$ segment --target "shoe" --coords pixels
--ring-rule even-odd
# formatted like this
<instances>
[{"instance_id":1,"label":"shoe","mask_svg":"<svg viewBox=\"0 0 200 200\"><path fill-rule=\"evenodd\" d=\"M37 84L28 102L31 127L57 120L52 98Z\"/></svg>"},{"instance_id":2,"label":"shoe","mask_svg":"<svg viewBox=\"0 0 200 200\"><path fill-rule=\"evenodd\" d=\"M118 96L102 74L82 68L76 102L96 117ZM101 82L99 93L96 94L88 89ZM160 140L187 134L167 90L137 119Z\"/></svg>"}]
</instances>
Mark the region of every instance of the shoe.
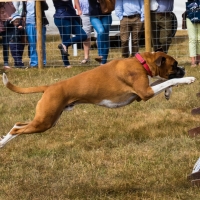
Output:
<instances>
[{"instance_id":1,"label":"shoe","mask_svg":"<svg viewBox=\"0 0 200 200\"><path fill-rule=\"evenodd\" d=\"M96 57L95 60L100 63L102 62L102 56L98 56L100 57Z\"/></svg>"},{"instance_id":2,"label":"shoe","mask_svg":"<svg viewBox=\"0 0 200 200\"><path fill-rule=\"evenodd\" d=\"M33 69L34 68L38 68L38 66L31 66L29 67Z\"/></svg>"},{"instance_id":3,"label":"shoe","mask_svg":"<svg viewBox=\"0 0 200 200\"><path fill-rule=\"evenodd\" d=\"M65 45L61 44L59 44L58 47L60 50L62 55L64 55L69 56L68 51Z\"/></svg>"},{"instance_id":4,"label":"shoe","mask_svg":"<svg viewBox=\"0 0 200 200\"><path fill-rule=\"evenodd\" d=\"M197 66L197 64L191 64L191 68L193 68Z\"/></svg>"},{"instance_id":5,"label":"shoe","mask_svg":"<svg viewBox=\"0 0 200 200\"><path fill-rule=\"evenodd\" d=\"M64 67L67 69L73 68L71 67L73 66L69 65Z\"/></svg>"},{"instance_id":6,"label":"shoe","mask_svg":"<svg viewBox=\"0 0 200 200\"><path fill-rule=\"evenodd\" d=\"M12 68L8 66L4 66L3 69L6 70L11 70Z\"/></svg>"},{"instance_id":7,"label":"shoe","mask_svg":"<svg viewBox=\"0 0 200 200\"><path fill-rule=\"evenodd\" d=\"M90 60L89 59L85 59L85 58L79 63L82 64L86 64L90 62Z\"/></svg>"}]
</instances>

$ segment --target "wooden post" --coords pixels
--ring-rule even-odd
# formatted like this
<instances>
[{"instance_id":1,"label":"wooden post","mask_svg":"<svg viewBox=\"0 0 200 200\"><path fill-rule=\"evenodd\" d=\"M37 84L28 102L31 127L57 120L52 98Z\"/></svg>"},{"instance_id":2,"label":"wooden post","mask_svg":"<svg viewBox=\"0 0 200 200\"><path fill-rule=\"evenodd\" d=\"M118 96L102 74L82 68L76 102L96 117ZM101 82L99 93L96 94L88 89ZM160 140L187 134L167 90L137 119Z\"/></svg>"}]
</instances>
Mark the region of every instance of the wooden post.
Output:
<instances>
[{"instance_id":1,"label":"wooden post","mask_svg":"<svg viewBox=\"0 0 200 200\"><path fill-rule=\"evenodd\" d=\"M38 0L34 3L36 3L36 19L37 35L37 46L38 62L38 68L41 69L43 68L43 53L42 38L42 19L41 6L41 2L42 1Z\"/></svg>"},{"instance_id":2,"label":"wooden post","mask_svg":"<svg viewBox=\"0 0 200 200\"><path fill-rule=\"evenodd\" d=\"M152 51L151 48L151 23L150 8L150 0L144 0L144 5L145 21L145 50L146 52L150 52Z\"/></svg>"}]
</instances>

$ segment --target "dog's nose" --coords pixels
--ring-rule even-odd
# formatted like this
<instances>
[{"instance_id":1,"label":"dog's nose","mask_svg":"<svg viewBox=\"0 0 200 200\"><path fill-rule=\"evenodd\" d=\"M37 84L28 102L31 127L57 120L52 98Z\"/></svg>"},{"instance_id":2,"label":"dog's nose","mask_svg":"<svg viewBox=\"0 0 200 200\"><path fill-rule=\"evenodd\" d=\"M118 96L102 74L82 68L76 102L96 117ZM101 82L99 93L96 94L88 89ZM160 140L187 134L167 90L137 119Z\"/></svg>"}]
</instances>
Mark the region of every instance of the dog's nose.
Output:
<instances>
[{"instance_id":1,"label":"dog's nose","mask_svg":"<svg viewBox=\"0 0 200 200\"><path fill-rule=\"evenodd\" d=\"M185 71L185 67L181 66L178 67L180 68L184 71Z\"/></svg>"}]
</instances>

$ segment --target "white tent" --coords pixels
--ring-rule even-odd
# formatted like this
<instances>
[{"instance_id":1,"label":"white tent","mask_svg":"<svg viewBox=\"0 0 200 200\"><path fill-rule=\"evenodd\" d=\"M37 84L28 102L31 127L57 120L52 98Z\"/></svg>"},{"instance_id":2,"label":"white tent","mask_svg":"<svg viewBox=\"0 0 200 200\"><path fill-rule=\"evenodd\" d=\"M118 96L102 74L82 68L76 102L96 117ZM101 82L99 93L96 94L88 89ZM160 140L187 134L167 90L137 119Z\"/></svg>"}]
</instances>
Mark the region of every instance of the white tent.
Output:
<instances>
[{"instance_id":1,"label":"white tent","mask_svg":"<svg viewBox=\"0 0 200 200\"><path fill-rule=\"evenodd\" d=\"M47 0L47 2L49 6L49 10L45 12L47 13L46 14L50 24L47 28L47 34L58 34L58 31L56 25L55 27L53 16L55 11L52 0ZM178 22L178 29L181 29L182 25L182 14L185 10L185 2L187 1L173 0L175 1L174 6L174 11L173 11L176 15ZM119 24L119 21L117 17L116 18L114 11L112 15L113 20L113 24Z\"/></svg>"}]
</instances>

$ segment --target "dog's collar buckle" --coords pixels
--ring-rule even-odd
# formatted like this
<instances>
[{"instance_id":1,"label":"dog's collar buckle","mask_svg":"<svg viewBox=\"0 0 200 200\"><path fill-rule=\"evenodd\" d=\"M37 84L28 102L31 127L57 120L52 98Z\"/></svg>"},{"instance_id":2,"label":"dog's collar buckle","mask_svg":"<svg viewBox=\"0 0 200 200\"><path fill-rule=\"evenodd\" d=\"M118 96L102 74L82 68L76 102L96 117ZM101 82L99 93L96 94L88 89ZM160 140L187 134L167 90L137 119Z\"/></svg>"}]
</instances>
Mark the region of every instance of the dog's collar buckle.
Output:
<instances>
[{"instance_id":1,"label":"dog's collar buckle","mask_svg":"<svg viewBox=\"0 0 200 200\"><path fill-rule=\"evenodd\" d=\"M153 77L152 73L147 63L146 62L139 53L136 53L135 56L138 60L143 66L151 77Z\"/></svg>"}]
</instances>

